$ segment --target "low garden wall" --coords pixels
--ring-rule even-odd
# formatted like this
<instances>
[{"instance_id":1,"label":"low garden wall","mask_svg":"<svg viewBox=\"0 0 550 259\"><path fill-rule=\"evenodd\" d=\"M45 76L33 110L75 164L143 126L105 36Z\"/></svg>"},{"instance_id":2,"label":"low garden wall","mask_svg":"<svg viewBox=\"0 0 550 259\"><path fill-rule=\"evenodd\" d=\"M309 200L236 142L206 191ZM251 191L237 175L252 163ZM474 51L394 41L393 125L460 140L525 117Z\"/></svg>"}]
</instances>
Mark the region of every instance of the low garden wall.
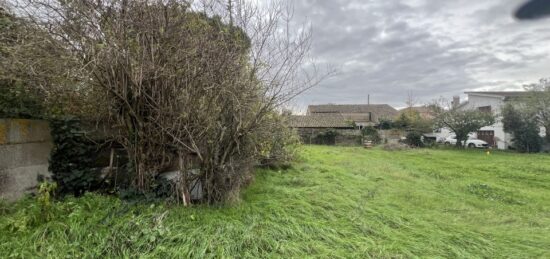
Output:
<instances>
[{"instance_id":1,"label":"low garden wall","mask_svg":"<svg viewBox=\"0 0 550 259\"><path fill-rule=\"evenodd\" d=\"M316 128L298 128L297 131L301 139L304 144L322 144L327 145L350 146L356 146L362 144L362 135L360 129L338 129ZM332 132L335 133L332 137L328 132Z\"/></svg>"},{"instance_id":2,"label":"low garden wall","mask_svg":"<svg viewBox=\"0 0 550 259\"><path fill-rule=\"evenodd\" d=\"M0 119L0 199L11 201L15 200L21 197L26 193L31 191L38 184L37 179L39 175L48 176L48 159L53 145L48 122L39 120L15 119Z\"/></svg>"},{"instance_id":3,"label":"low garden wall","mask_svg":"<svg viewBox=\"0 0 550 259\"><path fill-rule=\"evenodd\" d=\"M348 129L314 128L296 128L298 134L304 144L336 145L339 146L356 146L363 145L362 141L363 139L362 133L360 129ZM406 136L406 131L395 129L389 130L377 130L382 143L386 143L395 144L399 143L402 138Z\"/></svg>"},{"instance_id":4,"label":"low garden wall","mask_svg":"<svg viewBox=\"0 0 550 259\"><path fill-rule=\"evenodd\" d=\"M384 143L395 144L399 143L402 138L406 136L406 132L402 130L395 129L392 129L388 130L379 130L378 132L383 142Z\"/></svg>"}]
</instances>

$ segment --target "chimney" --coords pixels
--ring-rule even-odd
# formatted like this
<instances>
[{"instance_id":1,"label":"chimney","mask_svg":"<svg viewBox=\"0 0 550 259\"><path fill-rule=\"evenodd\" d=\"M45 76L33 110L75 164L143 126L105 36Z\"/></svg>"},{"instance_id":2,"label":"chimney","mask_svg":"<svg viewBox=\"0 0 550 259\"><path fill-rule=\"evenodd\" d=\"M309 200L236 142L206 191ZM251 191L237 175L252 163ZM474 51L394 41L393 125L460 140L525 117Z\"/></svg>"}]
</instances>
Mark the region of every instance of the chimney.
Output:
<instances>
[{"instance_id":1,"label":"chimney","mask_svg":"<svg viewBox=\"0 0 550 259\"><path fill-rule=\"evenodd\" d=\"M453 100L451 104L453 108L455 108L459 106L460 104L460 96L453 96Z\"/></svg>"}]
</instances>

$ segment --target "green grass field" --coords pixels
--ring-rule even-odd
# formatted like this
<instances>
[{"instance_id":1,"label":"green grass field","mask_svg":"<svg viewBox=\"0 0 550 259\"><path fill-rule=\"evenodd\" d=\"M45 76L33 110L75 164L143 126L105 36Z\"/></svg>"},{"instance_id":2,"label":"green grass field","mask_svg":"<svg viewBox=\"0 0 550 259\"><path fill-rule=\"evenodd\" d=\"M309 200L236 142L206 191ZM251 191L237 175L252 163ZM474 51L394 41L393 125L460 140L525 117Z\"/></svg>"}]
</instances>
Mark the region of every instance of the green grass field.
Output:
<instances>
[{"instance_id":1,"label":"green grass field","mask_svg":"<svg viewBox=\"0 0 550 259\"><path fill-rule=\"evenodd\" d=\"M133 205L114 198L91 194L79 199L70 199L55 204L52 209L56 218L48 223L36 222L36 203L30 199L11 205L0 205L0 257L50 257L54 258L75 257L105 258L109 257L200 258L206 257L237 258L279 257L288 258L320 257L325 258L401 258L424 257L467 258L550 258L550 156L493 152L490 156L479 150L463 151L425 149L393 152L374 149L307 146L303 148L300 161L291 169L283 171L259 170L253 184L243 192L242 202L230 206L213 208L198 206L187 208L162 205Z\"/></svg>"}]
</instances>

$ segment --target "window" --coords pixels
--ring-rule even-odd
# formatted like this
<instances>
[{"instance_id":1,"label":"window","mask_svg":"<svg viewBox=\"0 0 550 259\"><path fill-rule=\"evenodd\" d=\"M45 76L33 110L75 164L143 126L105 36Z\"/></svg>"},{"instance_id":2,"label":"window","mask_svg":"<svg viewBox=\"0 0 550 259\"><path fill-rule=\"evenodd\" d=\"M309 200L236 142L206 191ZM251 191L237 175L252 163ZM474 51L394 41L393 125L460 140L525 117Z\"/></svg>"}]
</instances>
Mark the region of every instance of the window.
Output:
<instances>
[{"instance_id":1,"label":"window","mask_svg":"<svg viewBox=\"0 0 550 259\"><path fill-rule=\"evenodd\" d=\"M491 106L481 106L483 107L478 107L479 111L482 112L491 113Z\"/></svg>"}]
</instances>

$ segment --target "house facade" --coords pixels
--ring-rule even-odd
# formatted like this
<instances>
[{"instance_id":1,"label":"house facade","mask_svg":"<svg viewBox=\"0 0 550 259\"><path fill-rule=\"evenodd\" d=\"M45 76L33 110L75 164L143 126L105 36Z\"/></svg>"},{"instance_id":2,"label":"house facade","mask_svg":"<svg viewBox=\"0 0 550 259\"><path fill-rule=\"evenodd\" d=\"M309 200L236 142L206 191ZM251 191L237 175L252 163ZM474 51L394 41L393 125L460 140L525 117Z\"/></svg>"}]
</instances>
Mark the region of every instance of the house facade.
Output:
<instances>
[{"instance_id":1,"label":"house facade","mask_svg":"<svg viewBox=\"0 0 550 259\"><path fill-rule=\"evenodd\" d=\"M468 110L476 110L493 113L496 117L496 123L490 126L484 127L473 134L471 136L485 141L495 148L502 149L508 149L513 143L513 136L505 132L503 128L501 113L505 104L509 101L523 97L528 93L524 91L506 91L502 92L488 91L474 91L465 93L468 97L468 101L460 103L456 96L453 101L453 103L457 109ZM541 136L546 136L545 129L541 127ZM443 129L443 134L446 134Z\"/></svg>"}]
</instances>

